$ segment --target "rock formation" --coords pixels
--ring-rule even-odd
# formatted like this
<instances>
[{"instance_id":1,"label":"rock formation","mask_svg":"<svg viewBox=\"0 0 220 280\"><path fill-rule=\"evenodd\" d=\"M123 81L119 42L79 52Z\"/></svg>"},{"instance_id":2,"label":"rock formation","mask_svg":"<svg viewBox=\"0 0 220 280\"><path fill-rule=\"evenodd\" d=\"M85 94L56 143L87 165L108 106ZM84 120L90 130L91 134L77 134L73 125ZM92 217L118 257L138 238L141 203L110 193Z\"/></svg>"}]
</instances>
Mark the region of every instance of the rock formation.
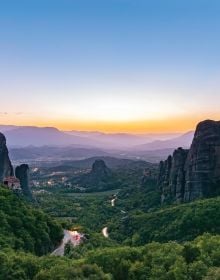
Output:
<instances>
[{"instance_id":1,"label":"rock formation","mask_svg":"<svg viewBox=\"0 0 220 280\"><path fill-rule=\"evenodd\" d=\"M81 182L87 187L95 187L100 188L97 186L103 185L108 182L109 179L111 179L112 172L111 171L106 165L104 161L102 160L97 160L93 163L91 172L87 174L83 177Z\"/></svg>"},{"instance_id":2,"label":"rock formation","mask_svg":"<svg viewBox=\"0 0 220 280\"><path fill-rule=\"evenodd\" d=\"M6 144L6 140L5 136L1 133L0 134L0 182L3 182L4 178L9 176L13 176L13 168L11 162L9 158L8 151Z\"/></svg>"},{"instance_id":3,"label":"rock formation","mask_svg":"<svg viewBox=\"0 0 220 280\"><path fill-rule=\"evenodd\" d=\"M167 160L160 163L158 181L158 185L162 193L161 198L162 202L168 200L179 202L186 202L194 200L198 198L213 196L220 193L220 122L210 120L206 120L198 124L196 130L192 144L189 151L181 148L176 149L171 157L170 155Z\"/></svg>"},{"instance_id":4,"label":"rock formation","mask_svg":"<svg viewBox=\"0 0 220 280\"><path fill-rule=\"evenodd\" d=\"M186 167L186 181L184 197L184 201L190 201L200 197L207 197L219 194L220 190L220 121L207 120L198 124L192 144L187 158Z\"/></svg>"},{"instance_id":5,"label":"rock formation","mask_svg":"<svg viewBox=\"0 0 220 280\"><path fill-rule=\"evenodd\" d=\"M103 178L110 175L111 173L110 169L108 168L103 160L95 160L95 161L92 166L92 169L90 175L95 176L93 177Z\"/></svg>"},{"instance_id":6,"label":"rock formation","mask_svg":"<svg viewBox=\"0 0 220 280\"><path fill-rule=\"evenodd\" d=\"M158 185L162 193L162 197L161 198L163 202L169 195L170 194L169 187L170 172L171 170L172 158L170 155L165 161L161 161L159 167Z\"/></svg>"},{"instance_id":7,"label":"rock formation","mask_svg":"<svg viewBox=\"0 0 220 280\"><path fill-rule=\"evenodd\" d=\"M27 164L23 164L21 165L16 167L15 172L15 176L19 179L22 191L24 195L28 198L32 200L32 194L30 190L30 183L29 166Z\"/></svg>"},{"instance_id":8,"label":"rock formation","mask_svg":"<svg viewBox=\"0 0 220 280\"><path fill-rule=\"evenodd\" d=\"M184 194L185 182L185 163L187 158L188 152L189 151L181 148L178 148L178 149L174 151L172 159L170 174L169 184L171 195L171 197L176 197L174 198L178 201L181 201Z\"/></svg>"},{"instance_id":9,"label":"rock formation","mask_svg":"<svg viewBox=\"0 0 220 280\"><path fill-rule=\"evenodd\" d=\"M184 195L185 179L185 164L188 152L189 151L181 148L179 148L174 151L173 155L168 157L166 161L161 161L160 163L158 180L158 184L162 193L162 202L165 200L171 200L182 201L183 195Z\"/></svg>"},{"instance_id":10,"label":"rock formation","mask_svg":"<svg viewBox=\"0 0 220 280\"><path fill-rule=\"evenodd\" d=\"M13 173L13 168L8 154L8 150L6 144L6 140L5 136L1 133L0 134L0 183L4 181L5 178L13 176L14 172ZM31 199L32 199L32 195L29 186L29 169L28 165L24 164L21 164L23 165L17 167L15 171L16 175L20 182L21 188L24 195ZM13 180L13 177L10 179Z\"/></svg>"},{"instance_id":11,"label":"rock formation","mask_svg":"<svg viewBox=\"0 0 220 280\"><path fill-rule=\"evenodd\" d=\"M112 171L108 168L103 160L96 160L93 164L90 172L86 174L84 174L78 177L73 179L72 184L77 185L86 190L92 190L101 191L116 188L118 184L116 179L113 174Z\"/></svg>"}]
</instances>

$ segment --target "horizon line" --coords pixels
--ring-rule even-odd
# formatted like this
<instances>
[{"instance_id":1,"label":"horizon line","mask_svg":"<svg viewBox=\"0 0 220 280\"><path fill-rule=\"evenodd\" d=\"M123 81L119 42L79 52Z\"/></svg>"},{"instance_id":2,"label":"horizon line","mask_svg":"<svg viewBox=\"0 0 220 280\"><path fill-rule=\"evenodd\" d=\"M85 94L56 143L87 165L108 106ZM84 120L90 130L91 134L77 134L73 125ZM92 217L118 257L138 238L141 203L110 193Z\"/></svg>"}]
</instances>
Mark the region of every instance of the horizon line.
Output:
<instances>
[{"instance_id":1,"label":"horizon line","mask_svg":"<svg viewBox=\"0 0 220 280\"><path fill-rule=\"evenodd\" d=\"M46 125L35 125L15 124L8 124L0 123L0 126L10 127L21 128L43 128L48 129L52 128L62 132L70 132L89 133L100 133L108 135L115 134L122 134L141 135L152 134L156 135L163 134L183 134L193 132L195 131L195 127L194 129L190 129L175 131L144 131L140 132L128 131L109 131L101 130L77 129L72 128L70 129L63 129L57 126L51 125L50 126Z\"/></svg>"}]
</instances>

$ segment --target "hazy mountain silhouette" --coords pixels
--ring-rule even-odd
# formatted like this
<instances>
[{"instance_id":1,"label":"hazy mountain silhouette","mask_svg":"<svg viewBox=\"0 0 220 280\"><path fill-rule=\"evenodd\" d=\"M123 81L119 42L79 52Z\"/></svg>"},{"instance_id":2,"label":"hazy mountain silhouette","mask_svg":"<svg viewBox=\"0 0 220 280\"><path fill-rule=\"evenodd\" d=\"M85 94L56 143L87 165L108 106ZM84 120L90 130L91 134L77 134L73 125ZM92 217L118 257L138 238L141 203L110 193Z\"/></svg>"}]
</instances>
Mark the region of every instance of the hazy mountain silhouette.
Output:
<instances>
[{"instance_id":1,"label":"hazy mountain silhouette","mask_svg":"<svg viewBox=\"0 0 220 280\"><path fill-rule=\"evenodd\" d=\"M31 145L34 146L67 146L71 145L86 146L97 146L99 145L98 141L94 141L85 137L74 136L65 133L53 127L33 127L20 127L5 131L4 133L7 138L8 146L21 146L23 147Z\"/></svg>"},{"instance_id":2,"label":"hazy mountain silhouette","mask_svg":"<svg viewBox=\"0 0 220 280\"><path fill-rule=\"evenodd\" d=\"M83 137L88 137L88 138L93 140L100 141L105 144L112 148L126 148L151 142L158 139L163 140L170 139L168 138L176 137L182 135L179 133L156 133L142 134L120 133L105 133L97 131L69 131L65 132L71 135Z\"/></svg>"},{"instance_id":3,"label":"hazy mountain silhouette","mask_svg":"<svg viewBox=\"0 0 220 280\"><path fill-rule=\"evenodd\" d=\"M158 140L147 143L143 145L139 145L135 147L135 151L136 150L142 151L151 150L168 149L178 147L182 147L189 148L192 142L193 137L194 135L194 131L190 131L180 136L176 137L166 140Z\"/></svg>"},{"instance_id":4,"label":"hazy mountain silhouette","mask_svg":"<svg viewBox=\"0 0 220 280\"><path fill-rule=\"evenodd\" d=\"M18 126L8 125L0 125L0 132L2 130L7 138L8 146L11 147L26 147L30 146L41 147L45 146L50 147L70 147L74 148L99 149L112 153L116 153L116 150L133 152L142 151L147 151L165 149L171 149L178 146L189 147L193 136L193 131L182 135L178 133L162 133L140 134L118 133L105 133L101 132L73 131L65 132L53 127ZM89 156L93 156L94 153L87 152ZM82 153L86 154L86 151ZM71 154L73 154L72 150Z\"/></svg>"}]
</instances>

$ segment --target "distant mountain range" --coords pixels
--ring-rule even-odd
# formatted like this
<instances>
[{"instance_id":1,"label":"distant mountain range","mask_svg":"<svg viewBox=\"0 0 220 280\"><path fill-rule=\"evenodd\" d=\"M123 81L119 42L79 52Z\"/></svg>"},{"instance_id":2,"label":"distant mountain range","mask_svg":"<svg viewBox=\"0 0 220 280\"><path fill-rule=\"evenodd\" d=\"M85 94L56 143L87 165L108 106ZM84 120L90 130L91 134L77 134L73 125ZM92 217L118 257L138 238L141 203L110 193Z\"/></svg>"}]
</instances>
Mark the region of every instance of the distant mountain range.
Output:
<instances>
[{"instance_id":1,"label":"distant mountain range","mask_svg":"<svg viewBox=\"0 0 220 280\"><path fill-rule=\"evenodd\" d=\"M9 146L16 146L21 147L30 146L63 146L76 145L81 147L90 146L88 147L110 148L110 149L115 148L126 149L130 147L134 147L142 149L148 149L150 150L155 149L175 147L178 142L188 147L192 139L193 131L183 135L179 133L162 133L140 134L118 133L86 132L88 131L62 131L52 127L21 126L0 125L0 131L4 133L7 138L7 142Z\"/></svg>"},{"instance_id":2,"label":"distant mountain range","mask_svg":"<svg viewBox=\"0 0 220 280\"><path fill-rule=\"evenodd\" d=\"M66 131L67 134L80 137L85 137L90 139L94 141L101 142L108 146L112 148L126 148L133 147L137 145L142 145L159 139L160 140L165 140L182 135L178 133L159 133L151 134L153 133L145 134L140 134L118 133L107 133L92 131L93 132L81 131Z\"/></svg>"},{"instance_id":3,"label":"distant mountain range","mask_svg":"<svg viewBox=\"0 0 220 280\"><path fill-rule=\"evenodd\" d=\"M8 146L18 146L16 147L34 146L38 147L47 145L48 146L62 146L77 145L78 147L87 146L97 146L100 144L96 141L94 141L85 137L75 136L70 135L52 127L42 127L44 128L38 127L15 127L11 129L8 128L4 131L0 125L0 130L3 131L7 139Z\"/></svg>"},{"instance_id":4,"label":"distant mountain range","mask_svg":"<svg viewBox=\"0 0 220 280\"><path fill-rule=\"evenodd\" d=\"M194 134L194 131L190 131L180 136L165 140L156 140L149 143L148 143L134 147L137 150L141 151L161 149L164 149L176 147L180 147L189 148L192 142Z\"/></svg>"},{"instance_id":5,"label":"distant mountain range","mask_svg":"<svg viewBox=\"0 0 220 280\"><path fill-rule=\"evenodd\" d=\"M177 147L189 148L193 137L194 132L192 131L182 134L178 133L144 134L114 133L91 132L83 131L62 131L52 127L18 126L0 125L0 131L4 133L7 139L7 143L13 161L26 160L34 161L61 160L76 160L96 156L112 156L120 158L140 159L155 162L165 158Z\"/></svg>"}]
</instances>

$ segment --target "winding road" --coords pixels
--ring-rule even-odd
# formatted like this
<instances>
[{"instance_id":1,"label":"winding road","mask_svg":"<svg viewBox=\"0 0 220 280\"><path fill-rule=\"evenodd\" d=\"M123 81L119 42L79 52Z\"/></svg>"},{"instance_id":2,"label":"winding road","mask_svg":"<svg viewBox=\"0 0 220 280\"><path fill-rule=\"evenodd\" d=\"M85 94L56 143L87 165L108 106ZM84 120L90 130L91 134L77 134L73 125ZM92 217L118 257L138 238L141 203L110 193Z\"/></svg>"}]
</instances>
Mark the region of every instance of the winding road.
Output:
<instances>
[{"instance_id":1,"label":"winding road","mask_svg":"<svg viewBox=\"0 0 220 280\"><path fill-rule=\"evenodd\" d=\"M108 230L108 229L109 228L105 227L102 229L102 233L104 237L108 238L109 237ZM117 198L116 194L115 196L111 201L111 206L114 207L115 205L115 201Z\"/></svg>"},{"instance_id":2,"label":"winding road","mask_svg":"<svg viewBox=\"0 0 220 280\"><path fill-rule=\"evenodd\" d=\"M115 203L116 197L112 199L111 202L111 206L114 207L115 205Z\"/></svg>"},{"instance_id":3,"label":"winding road","mask_svg":"<svg viewBox=\"0 0 220 280\"><path fill-rule=\"evenodd\" d=\"M106 227L105 226L102 230L102 233L104 237L108 238L109 236L108 232L108 228Z\"/></svg>"},{"instance_id":4,"label":"winding road","mask_svg":"<svg viewBox=\"0 0 220 280\"><path fill-rule=\"evenodd\" d=\"M54 250L51 254L51 255L60 256L64 256L65 245L69 242L71 242L73 246L78 246L81 242L81 238L84 236L76 231L74 231L64 230L64 236L62 241L59 247Z\"/></svg>"},{"instance_id":5,"label":"winding road","mask_svg":"<svg viewBox=\"0 0 220 280\"><path fill-rule=\"evenodd\" d=\"M84 235L76 231L64 230L64 236L62 241L58 248L55 249L51 254L51 255L58 256L64 256L65 246L68 242L71 242L73 246L78 246L81 242ZM109 236L108 231L108 227L104 227L102 230L102 233L105 238L108 238ZM111 201L111 206L114 207L115 205L115 201L117 198L116 194L115 196Z\"/></svg>"}]
</instances>

